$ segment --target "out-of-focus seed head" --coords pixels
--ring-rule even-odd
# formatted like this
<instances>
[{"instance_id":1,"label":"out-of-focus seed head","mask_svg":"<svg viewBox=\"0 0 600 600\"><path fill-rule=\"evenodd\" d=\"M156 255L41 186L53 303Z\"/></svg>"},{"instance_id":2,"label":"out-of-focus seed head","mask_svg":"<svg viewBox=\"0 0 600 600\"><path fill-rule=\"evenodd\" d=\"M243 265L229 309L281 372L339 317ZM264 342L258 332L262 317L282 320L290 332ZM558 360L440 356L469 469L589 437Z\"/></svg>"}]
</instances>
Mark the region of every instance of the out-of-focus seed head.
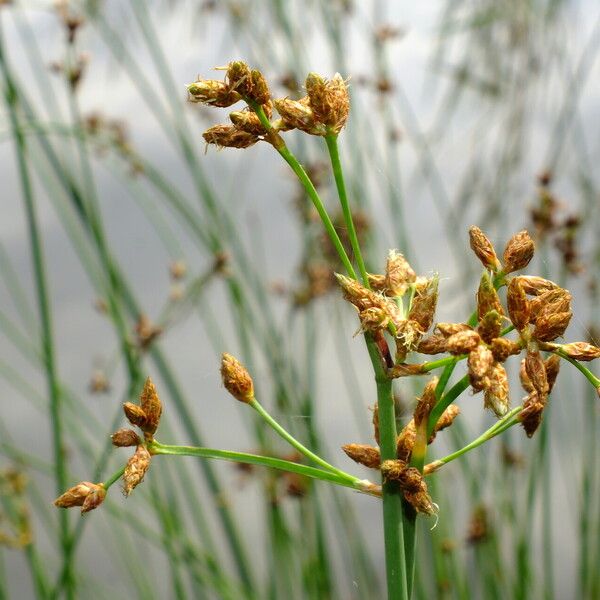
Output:
<instances>
[{"instance_id":1,"label":"out-of-focus seed head","mask_svg":"<svg viewBox=\"0 0 600 600\"><path fill-rule=\"evenodd\" d=\"M549 390L545 366L544 362L539 351L528 351L525 360L525 371L530 381L540 400L544 401L548 394Z\"/></svg>"},{"instance_id":2,"label":"out-of-focus seed head","mask_svg":"<svg viewBox=\"0 0 600 600\"><path fill-rule=\"evenodd\" d=\"M249 403L254 399L254 392L253 381L247 369L234 357L227 353L223 353L221 363L221 373L223 384L229 393L240 402Z\"/></svg>"},{"instance_id":3,"label":"out-of-focus seed head","mask_svg":"<svg viewBox=\"0 0 600 600\"><path fill-rule=\"evenodd\" d=\"M548 387L548 394L552 391L558 375L560 367L560 357L552 353L544 362Z\"/></svg>"},{"instance_id":4,"label":"out-of-focus seed head","mask_svg":"<svg viewBox=\"0 0 600 600\"><path fill-rule=\"evenodd\" d=\"M510 404L509 393L509 385L507 373L503 366L499 363L495 363L488 373L489 383L484 392L484 407L492 410L498 418L502 417L508 412Z\"/></svg>"},{"instance_id":5,"label":"out-of-focus seed head","mask_svg":"<svg viewBox=\"0 0 600 600\"><path fill-rule=\"evenodd\" d=\"M471 331L474 329L472 327L464 323L438 323L435 328L441 335L447 338L457 333L467 331Z\"/></svg>"},{"instance_id":6,"label":"out-of-focus seed head","mask_svg":"<svg viewBox=\"0 0 600 600\"><path fill-rule=\"evenodd\" d=\"M316 121L311 107L308 102L308 97L297 101L287 98L283 98L274 100L274 105L287 129L298 129L312 135L317 135L324 136L327 132L326 127L321 123Z\"/></svg>"},{"instance_id":7,"label":"out-of-focus seed head","mask_svg":"<svg viewBox=\"0 0 600 600\"><path fill-rule=\"evenodd\" d=\"M144 410L138 405L129 402L123 403L123 408L125 415L131 424L138 427L143 430L148 425L147 416Z\"/></svg>"},{"instance_id":8,"label":"out-of-focus seed head","mask_svg":"<svg viewBox=\"0 0 600 600\"><path fill-rule=\"evenodd\" d=\"M397 437L397 457L400 461L409 462L416 439L416 428L414 420L411 419Z\"/></svg>"},{"instance_id":9,"label":"out-of-focus seed head","mask_svg":"<svg viewBox=\"0 0 600 600\"><path fill-rule=\"evenodd\" d=\"M348 88L346 83L339 73L336 73L331 80L327 80L315 73L309 73L306 80L305 85L311 107L315 117L315 120L327 126L328 130L338 135L348 119L350 105Z\"/></svg>"},{"instance_id":10,"label":"out-of-focus seed head","mask_svg":"<svg viewBox=\"0 0 600 600\"><path fill-rule=\"evenodd\" d=\"M113 445L117 447L129 447L138 446L141 442L140 438L134 430L123 428L118 430L111 435L111 440Z\"/></svg>"},{"instance_id":11,"label":"out-of-focus seed head","mask_svg":"<svg viewBox=\"0 0 600 600\"><path fill-rule=\"evenodd\" d=\"M360 444L348 444L341 447L343 450L350 459L357 463L373 469L379 469L381 461L380 452L378 448L372 446Z\"/></svg>"},{"instance_id":12,"label":"out-of-focus seed head","mask_svg":"<svg viewBox=\"0 0 600 600\"><path fill-rule=\"evenodd\" d=\"M509 284L507 294L507 306L510 319L517 330L522 332L529 323L530 315L529 303L519 277L514 277Z\"/></svg>"},{"instance_id":13,"label":"out-of-focus seed head","mask_svg":"<svg viewBox=\"0 0 600 600\"><path fill-rule=\"evenodd\" d=\"M561 345L561 350L571 358L580 361L588 362L597 358L600 358L600 348L589 343L585 342L574 342L572 343Z\"/></svg>"},{"instance_id":14,"label":"out-of-focus seed head","mask_svg":"<svg viewBox=\"0 0 600 600\"><path fill-rule=\"evenodd\" d=\"M503 271L507 274L525 268L529 263L534 255L535 245L533 241L526 230L523 230L514 235L508 242L503 253Z\"/></svg>"},{"instance_id":15,"label":"out-of-focus seed head","mask_svg":"<svg viewBox=\"0 0 600 600\"><path fill-rule=\"evenodd\" d=\"M410 284L416 282L416 274L408 262L401 253L395 250L390 250L387 260L386 267L385 282L386 294L393 297L403 296L406 292Z\"/></svg>"},{"instance_id":16,"label":"out-of-focus seed head","mask_svg":"<svg viewBox=\"0 0 600 600\"><path fill-rule=\"evenodd\" d=\"M446 339L443 335L437 334L433 334L426 338L422 339L419 343L417 347L417 351L422 354L431 355L442 353L446 351Z\"/></svg>"},{"instance_id":17,"label":"out-of-focus seed head","mask_svg":"<svg viewBox=\"0 0 600 600\"><path fill-rule=\"evenodd\" d=\"M490 349L482 343L469 353L467 361L468 372L470 383L474 391L477 392L488 387L489 383L488 374L494 363L494 358Z\"/></svg>"},{"instance_id":18,"label":"out-of-focus seed head","mask_svg":"<svg viewBox=\"0 0 600 600\"><path fill-rule=\"evenodd\" d=\"M518 418L522 425L528 437L531 438L541 423L545 403L539 400L536 392L532 392L524 401L523 410L519 413Z\"/></svg>"},{"instance_id":19,"label":"out-of-focus seed head","mask_svg":"<svg viewBox=\"0 0 600 600\"><path fill-rule=\"evenodd\" d=\"M491 341L490 348L496 362L504 362L510 355L518 355L521 351L521 346L516 342L503 338L496 338Z\"/></svg>"},{"instance_id":20,"label":"out-of-focus seed head","mask_svg":"<svg viewBox=\"0 0 600 600\"><path fill-rule=\"evenodd\" d=\"M106 491L103 484L96 484L89 482L82 482L68 490L60 496L54 501L54 505L60 508L68 508L76 506L82 507L82 513L88 512L101 504L105 497Z\"/></svg>"},{"instance_id":21,"label":"out-of-focus seed head","mask_svg":"<svg viewBox=\"0 0 600 600\"><path fill-rule=\"evenodd\" d=\"M236 92L231 90L229 86L224 82L213 80L199 80L188 85L189 101L207 104L217 107L229 107L241 100L241 96Z\"/></svg>"},{"instance_id":22,"label":"out-of-focus seed head","mask_svg":"<svg viewBox=\"0 0 600 600\"><path fill-rule=\"evenodd\" d=\"M484 272L481 278L477 294L477 308L478 320L481 321L485 315L491 311L496 311L499 315L503 315L504 311L496 290L488 273Z\"/></svg>"},{"instance_id":23,"label":"out-of-focus seed head","mask_svg":"<svg viewBox=\"0 0 600 600\"><path fill-rule=\"evenodd\" d=\"M148 450L142 445L141 445L136 448L135 454L127 462L123 476L123 492L125 496L129 496L133 490L142 482L145 475L149 468L151 460L151 456Z\"/></svg>"},{"instance_id":24,"label":"out-of-focus seed head","mask_svg":"<svg viewBox=\"0 0 600 600\"><path fill-rule=\"evenodd\" d=\"M492 343L494 339L503 339L497 337L500 335L502 327L502 316L495 310L491 310L490 312L486 313L480 321L477 330L479 334L485 343L490 344Z\"/></svg>"},{"instance_id":25,"label":"out-of-focus seed head","mask_svg":"<svg viewBox=\"0 0 600 600\"><path fill-rule=\"evenodd\" d=\"M452 335L446 339L446 351L454 355L458 355L467 354L472 351L475 347L481 343L481 338L478 332L473 330L464 330L466 331L461 331Z\"/></svg>"},{"instance_id":26,"label":"out-of-focus seed head","mask_svg":"<svg viewBox=\"0 0 600 600\"><path fill-rule=\"evenodd\" d=\"M563 335L567 328L573 314L570 312L565 312L539 315L536 320L536 324L532 336L534 339L544 342L549 342Z\"/></svg>"},{"instance_id":27,"label":"out-of-focus seed head","mask_svg":"<svg viewBox=\"0 0 600 600\"><path fill-rule=\"evenodd\" d=\"M423 333L429 330L432 324L434 319L438 296L438 291L439 277L436 275L427 280L427 283L416 292L409 312L408 319L415 321L419 324L420 328Z\"/></svg>"},{"instance_id":28,"label":"out-of-focus seed head","mask_svg":"<svg viewBox=\"0 0 600 600\"><path fill-rule=\"evenodd\" d=\"M162 404L155 387L150 377L147 377L144 387L140 396L140 405L146 416L146 420L143 426L141 426L142 430L146 433L153 435L157 430L162 412Z\"/></svg>"},{"instance_id":29,"label":"out-of-focus seed head","mask_svg":"<svg viewBox=\"0 0 600 600\"><path fill-rule=\"evenodd\" d=\"M216 125L204 131L203 137L207 144L213 144L219 147L226 147L242 149L247 148L257 143L260 139L257 135L243 131L234 126L224 125Z\"/></svg>"},{"instance_id":30,"label":"out-of-focus seed head","mask_svg":"<svg viewBox=\"0 0 600 600\"><path fill-rule=\"evenodd\" d=\"M265 134L265 130L256 113L245 110L243 111L235 111L230 113L229 117L234 126L238 129L256 136L260 136Z\"/></svg>"},{"instance_id":31,"label":"out-of-focus seed head","mask_svg":"<svg viewBox=\"0 0 600 600\"><path fill-rule=\"evenodd\" d=\"M485 268L495 272L499 270L500 264L492 244L490 241L480 228L476 226L472 226L469 230L470 246L473 251Z\"/></svg>"}]
</instances>

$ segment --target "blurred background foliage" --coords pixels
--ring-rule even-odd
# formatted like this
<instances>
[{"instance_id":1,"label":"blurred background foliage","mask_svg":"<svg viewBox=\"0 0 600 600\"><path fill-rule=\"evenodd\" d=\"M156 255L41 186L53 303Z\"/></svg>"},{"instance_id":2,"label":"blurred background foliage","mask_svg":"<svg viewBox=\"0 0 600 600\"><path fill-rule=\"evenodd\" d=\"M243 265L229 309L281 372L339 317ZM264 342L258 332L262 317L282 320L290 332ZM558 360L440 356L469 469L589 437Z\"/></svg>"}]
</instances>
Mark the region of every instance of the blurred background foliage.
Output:
<instances>
[{"instance_id":1,"label":"blurred background foliage","mask_svg":"<svg viewBox=\"0 0 600 600\"><path fill-rule=\"evenodd\" d=\"M592 0L464 0L417 3L275 0L254 1L52 2L0 1L0 48L2 217L0 221L0 597L279 598L381 598L384 568L379 503L374 499L279 474L193 459L157 459L145 481L127 501L113 492L101 509L83 518L51 506L58 491L80 480L100 481L125 461L123 450L111 449L108 435L122 424L121 402L136 397L147 374L156 381L165 409L159 440L289 456L289 450L221 390L218 373L219 352L235 352L252 371L261 399L288 429L346 470L359 471L338 448L348 442L370 443L374 389L363 345L352 337L357 321L334 290L331 272L339 268L307 198L266 143L245 151L205 152L201 132L216 121L214 112L186 102L185 84L238 57L263 70L276 94L298 98L308 71L351 78L352 114L339 143L370 271L381 272L388 248L399 248L420 273L441 273L438 320L464 320L472 310L480 266L468 250L467 227L479 224L499 246L517 229L528 228L539 248L529 272L551 278L574 292L574 310L569 338L598 340L599 199L599 75L600 11ZM565 366L540 432L529 441L518 428L441 471L429 485L440 510L438 524L420 522L416 592L418 598L600 598L600 473L598 469L598 398ZM321 143L292 131L287 138L336 215L335 190ZM478 398L461 398L462 417L440 440L434 454L462 446L491 423ZM400 382L396 397L407 415L424 382Z\"/></svg>"}]
</instances>

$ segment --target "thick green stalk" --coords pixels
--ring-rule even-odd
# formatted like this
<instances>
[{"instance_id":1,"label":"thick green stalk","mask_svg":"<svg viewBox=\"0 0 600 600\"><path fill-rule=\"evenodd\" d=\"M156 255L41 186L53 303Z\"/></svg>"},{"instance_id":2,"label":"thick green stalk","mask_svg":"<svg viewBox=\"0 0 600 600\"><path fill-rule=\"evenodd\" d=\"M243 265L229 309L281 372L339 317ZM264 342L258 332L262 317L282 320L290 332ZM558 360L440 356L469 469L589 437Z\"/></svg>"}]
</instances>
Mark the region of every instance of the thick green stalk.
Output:
<instances>
[{"instance_id":1,"label":"thick green stalk","mask_svg":"<svg viewBox=\"0 0 600 600\"><path fill-rule=\"evenodd\" d=\"M407 578L403 526L402 496L396 483L392 481L383 482L382 488L383 496L383 518L388 600L408 600ZM396 440L397 436L394 403L392 393L392 382L387 376L376 344L371 336L365 336L368 350L374 370L377 391L381 460L396 459Z\"/></svg>"},{"instance_id":2,"label":"thick green stalk","mask_svg":"<svg viewBox=\"0 0 600 600\"><path fill-rule=\"evenodd\" d=\"M329 153L333 172L346 226L348 230L348 234L353 252L356 259L363 282L366 287L370 288L368 277L359 243L350 208L346 190L342 167L339 155L338 142L337 144L338 135L333 133L325 136L325 139Z\"/></svg>"}]
</instances>

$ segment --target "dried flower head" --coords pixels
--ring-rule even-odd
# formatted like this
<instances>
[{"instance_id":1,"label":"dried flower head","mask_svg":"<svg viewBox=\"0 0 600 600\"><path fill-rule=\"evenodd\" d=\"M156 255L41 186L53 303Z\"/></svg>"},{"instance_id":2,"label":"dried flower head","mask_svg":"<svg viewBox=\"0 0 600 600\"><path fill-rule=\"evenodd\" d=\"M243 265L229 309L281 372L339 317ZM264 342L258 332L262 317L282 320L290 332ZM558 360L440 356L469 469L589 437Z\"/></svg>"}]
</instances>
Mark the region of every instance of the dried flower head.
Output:
<instances>
[{"instance_id":1,"label":"dried flower head","mask_svg":"<svg viewBox=\"0 0 600 600\"><path fill-rule=\"evenodd\" d=\"M395 250L390 250L387 258L385 280L385 291L387 295L396 297L404 295L409 285L416 281L416 274L408 262L403 255Z\"/></svg>"},{"instance_id":2,"label":"dried flower head","mask_svg":"<svg viewBox=\"0 0 600 600\"><path fill-rule=\"evenodd\" d=\"M533 332L532 337L539 341L546 342L554 340L564 334L570 322L572 314L569 310L568 312L550 313L544 313L538 316L536 320L535 328Z\"/></svg>"},{"instance_id":3,"label":"dried flower head","mask_svg":"<svg viewBox=\"0 0 600 600\"><path fill-rule=\"evenodd\" d=\"M245 367L234 357L227 353L223 353L221 363L221 373L223 384L229 393L240 402L249 403L254 399L254 393L253 380Z\"/></svg>"},{"instance_id":4,"label":"dried flower head","mask_svg":"<svg viewBox=\"0 0 600 600\"><path fill-rule=\"evenodd\" d=\"M89 482L81 482L64 493L54 501L54 505L61 508L68 508L80 505L82 514L90 511L98 507L103 501L106 495L106 490L103 484L97 484Z\"/></svg>"},{"instance_id":5,"label":"dried flower head","mask_svg":"<svg viewBox=\"0 0 600 600\"><path fill-rule=\"evenodd\" d=\"M133 490L142 482L145 475L149 468L151 460L151 455L145 446L139 444L134 454L127 462L123 476L123 492L125 496L129 496Z\"/></svg>"},{"instance_id":6,"label":"dried flower head","mask_svg":"<svg viewBox=\"0 0 600 600\"><path fill-rule=\"evenodd\" d=\"M274 99L274 105L286 129L298 129L312 135L326 135L326 128L323 124L316 121L312 110L309 103L308 97L298 100L293 100L288 98Z\"/></svg>"},{"instance_id":7,"label":"dried flower head","mask_svg":"<svg viewBox=\"0 0 600 600\"><path fill-rule=\"evenodd\" d=\"M434 317L437 304L439 279L437 275L423 281L421 285L417 285L415 293L408 316L409 320L415 321L419 324L420 328L423 333L429 330L433 322Z\"/></svg>"},{"instance_id":8,"label":"dried flower head","mask_svg":"<svg viewBox=\"0 0 600 600\"><path fill-rule=\"evenodd\" d=\"M429 495L427 486L423 477L419 470L413 467L408 467L401 472L399 479L400 486L403 491L405 499L413 508L417 512L428 515L432 515L437 512L437 508Z\"/></svg>"},{"instance_id":9,"label":"dried flower head","mask_svg":"<svg viewBox=\"0 0 600 600\"><path fill-rule=\"evenodd\" d=\"M341 447L343 450L350 459L357 463L373 469L379 469L381 461L380 452L378 448L372 446L360 444L347 444Z\"/></svg>"},{"instance_id":10,"label":"dried flower head","mask_svg":"<svg viewBox=\"0 0 600 600\"><path fill-rule=\"evenodd\" d=\"M530 393L524 402L522 411L519 413L518 418L523 426L527 436L531 438L541 423L545 403L539 399L535 391Z\"/></svg>"},{"instance_id":11,"label":"dried flower head","mask_svg":"<svg viewBox=\"0 0 600 600\"><path fill-rule=\"evenodd\" d=\"M260 139L257 135L241 130L234 126L224 125L217 125L208 129L202 134L207 144L213 144L219 147L228 147L242 149L247 148L257 143Z\"/></svg>"},{"instance_id":12,"label":"dried flower head","mask_svg":"<svg viewBox=\"0 0 600 600\"><path fill-rule=\"evenodd\" d=\"M417 431L414 420L412 418L403 428L397 437L397 446L396 453L398 459L407 463L410 460L415 443Z\"/></svg>"},{"instance_id":13,"label":"dried flower head","mask_svg":"<svg viewBox=\"0 0 600 600\"><path fill-rule=\"evenodd\" d=\"M448 338L453 335L460 332L468 331L472 331L474 329L467 324L463 323L438 323L435 328L444 338Z\"/></svg>"},{"instance_id":14,"label":"dried flower head","mask_svg":"<svg viewBox=\"0 0 600 600\"><path fill-rule=\"evenodd\" d=\"M532 258L535 250L535 246L527 231L523 230L514 235L508 242L503 253L503 271L507 274L524 268L528 265Z\"/></svg>"},{"instance_id":15,"label":"dried flower head","mask_svg":"<svg viewBox=\"0 0 600 600\"><path fill-rule=\"evenodd\" d=\"M490 349L482 343L469 353L467 361L469 379L472 387L475 392L480 391L488 387L489 383L488 374L494 363L494 358Z\"/></svg>"},{"instance_id":16,"label":"dried flower head","mask_svg":"<svg viewBox=\"0 0 600 600\"><path fill-rule=\"evenodd\" d=\"M463 331L457 332L446 339L446 351L454 355L460 355L467 354L473 350L481 343L481 338L478 332L474 330L469 329Z\"/></svg>"},{"instance_id":17,"label":"dried flower head","mask_svg":"<svg viewBox=\"0 0 600 600\"><path fill-rule=\"evenodd\" d=\"M134 430L123 428L118 430L111 435L111 440L113 445L117 447L129 447L138 446L141 442L140 438Z\"/></svg>"},{"instance_id":18,"label":"dried flower head","mask_svg":"<svg viewBox=\"0 0 600 600\"><path fill-rule=\"evenodd\" d=\"M306 79L305 86L313 113L316 121L322 123L327 126L328 130L333 133L338 134L344 126L348 117L350 107L348 89L346 83L339 73L336 73L331 80L327 80L315 73L309 73Z\"/></svg>"},{"instance_id":19,"label":"dried flower head","mask_svg":"<svg viewBox=\"0 0 600 600\"><path fill-rule=\"evenodd\" d=\"M488 273L484 272L481 278L477 294L477 308L478 320L481 321L485 315L491 311L495 311L500 315L504 315L504 311L496 290Z\"/></svg>"},{"instance_id":20,"label":"dried flower head","mask_svg":"<svg viewBox=\"0 0 600 600\"><path fill-rule=\"evenodd\" d=\"M240 94L235 91L231 90L230 86L223 82L214 80L199 80L192 83L187 86L190 101L207 104L217 107L229 107L241 100Z\"/></svg>"},{"instance_id":21,"label":"dried flower head","mask_svg":"<svg viewBox=\"0 0 600 600\"><path fill-rule=\"evenodd\" d=\"M147 377L144 387L140 396L140 405L145 414L146 419L144 425L140 427L144 432L151 435L156 433L162 412L162 405L155 387L150 377Z\"/></svg>"},{"instance_id":22,"label":"dried flower head","mask_svg":"<svg viewBox=\"0 0 600 600\"><path fill-rule=\"evenodd\" d=\"M502 316L495 310L491 310L483 316L478 326L477 331L485 343L492 344L494 339L504 339L497 336L500 336L502 325Z\"/></svg>"},{"instance_id":23,"label":"dried flower head","mask_svg":"<svg viewBox=\"0 0 600 600\"><path fill-rule=\"evenodd\" d=\"M530 382L537 394L540 400L544 400L548 396L549 389L544 361L541 357L539 351L530 351L527 352L525 360L525 370Z\"/></svg>"},{"instance_id":24,"label":"dried flower head","mask_svg":"<svg viewBox=\"0 0 600 600\"><path fill-rule=\"evenodd\" d=\"M421 340L417 346L417 352L428 355L433 355L445 352L446 350L446 339L443 335L439 334L435 334Z\"/></svg>"},{"instance_id":25,"label":"dried flower head","mask_svg":"<svg viewBox=\"0 0 600 600\"><path fill-rule=\"evenodd\" d=\"M505 338L496 338L491 341L490 348L496 362L504 362L510 355L518 355L521 351L521 345Z\"/></svg>"},{"instance_id":26,"label":"dried flower head","mask_svg":"<svg viewBox=\"0 0 600 600\"><path fill-rule=\"evenodd\" d=\"M488 373L489 385L485 388L484 395L484 407L492 410L498 418L503 417L508 411L510 406L508 377L505 368L499 363L495 363Z\"/></svg>"},{"instance_id":27,"label":"dried flower head","mask_svg":"<svg viewBox=\"0 0 600 600\"><path fill-rule=\"evenodd\" d=\"M514 277L509 284L507 294L507 306L510 319L513 324L518 331L522 332L529 323L530 317L530 309L528 300L520 277Z\"/></svg>"},{"instance_id":28,"label":"dried flower head","mask_svg":"<svg viewBox=\"0 0 600 600\"><path fill-rule=\"evenodd\" d=\"M587 362L600 357L600 348L589 343L585 342L573 342L575 343L564 344L560 346L560 349L569 357L576 360Z\"/></svg>"},{"instance_id":29,"label":"dried flower head","mask_svg":"<svg viewBox=\"0 0 600 600\"><path fill-rule=\"evenodd\" d=\"M495 272L499 270L500 264L492 244L490 241L480 228L476 226L472 226L469 230L470 246L485 268Z\"/></svg>"},{"instance_id":30,"label":"dried flower head","mask_svg":"<svg viewBox=\"0 0 600 600\"><path fill-rule=\"evenodd\" d=\"M265 134L265 129L261 123L259 118L256 113L246 110L241 111L234 111L229 114L229 118L235 127L240 130L255 136L260 136Z\"/></svg>"},{"instance_id":31,"label":"dried flower head","mask_svg":"<svg viewBox=\"0 0 600 600\"><path fill-rule=\"evenodd\" d=\"M138 405L129 402L123 403L123 408L125 415L131 424L138 427L143 430L147 427L147 416L143 409Z\"/></svg>"}]
</instances>

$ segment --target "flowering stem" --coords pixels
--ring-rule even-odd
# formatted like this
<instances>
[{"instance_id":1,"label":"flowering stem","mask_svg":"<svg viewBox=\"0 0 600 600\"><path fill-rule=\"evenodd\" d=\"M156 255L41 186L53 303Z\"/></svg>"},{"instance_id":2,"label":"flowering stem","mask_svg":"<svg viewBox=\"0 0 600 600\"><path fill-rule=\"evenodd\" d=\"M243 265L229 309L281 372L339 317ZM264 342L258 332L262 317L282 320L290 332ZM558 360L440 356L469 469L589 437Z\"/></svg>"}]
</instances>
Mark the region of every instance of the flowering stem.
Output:
<instances>
[{"instance_id":1,"label":"flowering stem","mask_svg":"<svg viewBox=\"0 0 600 600\"><path fill-rule=\"evenodd\" d=\"M248 105L254 110L263 126L268 132L267 137L269 141L277 151L288 164L297 176L311 200L321 219L328 235L332 242L349 276L357 280L356 273L321 199L315 187L302 166L287 146L281 137L273 128L262 107L258 104L247 98Z\"/></svg>"},{"instance_id":2,"label":"flowering stem","mask_svg":"<svg viewBox=\"0 0 600 600\"><path fill-rule=\"evenodd\" d=\"M352 249L354 253L364 285L368 288L370 288L368 277L360 247L349 204L346 189L339 153L337 140L339 135L330 132L325 138L330 158L339 198Z\"/></svg>"},{"instance_id":3,"label":"flowering stem","mask_svg":"<svg viewBox=\"0 0 600 600\"><path fill-rule=\"evenodd\" d=\"M278 423L264 408L255 398L249 404L260 416L280 437L286 441L302 454L323 468L343 478L354 480L354 477L333 466L307 448Z\"/></svg>"},{"instance_id":4,"label":"flowering stem","mask_svg":"<svg viewBox=\"0 0 600 600\"><path fill-rule=\"evenodd\" d=\"M505 431L519 422L516 417L523 407L519 406L513 409L480 436L462 448L442 458L437 460L432 463L433 470L425 474L430 474L436 471L439 467L460 457L470 451L480 446Z\"/></svg>"},{"instance_id":5,"label":"flowering stem","mask_svg":"<svg viewBox=\"0 0 600 600\"><path fill-rule=\"evenodd\" d=\"M301 464L277 458L246 453L190 446L167 445L154 441L147 446L153 455L190 456L223 460L247 464L263 466L285 471L351 488L370 495L379 496L378 486L347 474L339 475L332 472Z\"/></svg>"}]
</instances>

